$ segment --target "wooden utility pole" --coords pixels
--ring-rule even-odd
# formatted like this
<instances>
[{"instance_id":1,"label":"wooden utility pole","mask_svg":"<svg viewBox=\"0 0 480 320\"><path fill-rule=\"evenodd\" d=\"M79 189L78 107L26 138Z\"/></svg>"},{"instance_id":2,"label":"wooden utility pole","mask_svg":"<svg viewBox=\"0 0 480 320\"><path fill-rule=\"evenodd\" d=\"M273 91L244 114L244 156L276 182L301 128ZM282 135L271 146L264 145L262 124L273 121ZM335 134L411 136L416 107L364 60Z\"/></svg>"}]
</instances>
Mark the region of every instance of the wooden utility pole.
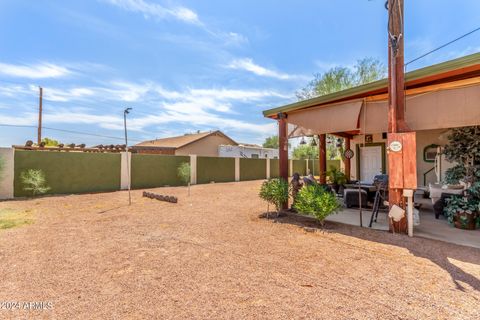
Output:
<instances>
[{"instance_id":1,"label":"wooden utility pole","mask_svg":"<svg viewBox=\"0 0 480 320\"><path fill-rule=\"evenodd\" d=\"M41 87L39 87L39 115L38 124L37 141L37 145L40 145L42 138L42 112L43 88Z\"/></svg>"},{"instance_id":2,"label":"wooden utility pole","mask_svg":"<svg viewBox=\"0 0 480 320\"><path fill-rule=\"evenodd\" d=\"M404 0L387 0L388 18L388 37L389 87L388 133L389 193L389 201L390 207L395 205L406 208L403 203L404 189L410 190L412 194L416 186L416 141L415 132L411 132L405 121L405 85L404 62ZM395 232L406 232L407 227L406 218L404 217L398 221L390 220L390 231Z\"/></svg>"},{"instance_id":3,"label":"wooden utility pole","mask_svg":"<svg viewBox=\"0 0 480 320\"><path fill-rule=\"evenodd\" d=\"M389 81L389 114L388 129L390 133L405 132L410 131L405 122L405 94L404 55L404 0L388 0L388 43Z\"/></svg>"}]
</instances>

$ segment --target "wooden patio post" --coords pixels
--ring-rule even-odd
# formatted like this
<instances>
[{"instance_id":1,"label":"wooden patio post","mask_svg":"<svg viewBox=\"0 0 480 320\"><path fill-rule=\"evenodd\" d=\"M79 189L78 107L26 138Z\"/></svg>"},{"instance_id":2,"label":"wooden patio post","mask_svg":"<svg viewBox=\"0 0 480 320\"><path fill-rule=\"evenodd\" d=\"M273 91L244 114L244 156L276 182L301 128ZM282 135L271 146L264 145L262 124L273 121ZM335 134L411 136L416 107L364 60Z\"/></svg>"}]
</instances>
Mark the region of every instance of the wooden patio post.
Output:
<instances>
[{"instance_id":1,"label":"wooden patio post","mask_svg":"<svg viewBox=\"0 0 480 320\"><path fill-rule=\"evenodd\" d=\"M320 134L319 137L319 169L320 183L325 185L326 181L327 162L326 157L326 134Z\"/></svg>"},{"instance_id":2,"label":"wooden patio post","mask_svg":"<svg viewBox=\"0 0 480 320\"><path fill-rule=\"evenodd\" d=\"M344 172L347 179L348 180L352 179L351 178L350 176L351 172L351 159L346 157L344 157L344 162L345 172ZM347 137L343 139L345 139L345 150L350 150L351 146L351 139Z\"/></svg>"},{"instance_id":3,"label":"wooden patio post","mask_svg":"<svg viewBox=\"0 0 480 320\"><path fill-rule=\"evenodd\" d=\"M287 115L284 113L280 113L276 116L278 116L278 123L279 133L278 132L279 139L279 177L285 179L285 181L288 181L288 171L289 167L288 162L288 144L287 119L286 121ZM282 205L282 209L288 209L288 202Z\"/></svg>"}]
</instances>

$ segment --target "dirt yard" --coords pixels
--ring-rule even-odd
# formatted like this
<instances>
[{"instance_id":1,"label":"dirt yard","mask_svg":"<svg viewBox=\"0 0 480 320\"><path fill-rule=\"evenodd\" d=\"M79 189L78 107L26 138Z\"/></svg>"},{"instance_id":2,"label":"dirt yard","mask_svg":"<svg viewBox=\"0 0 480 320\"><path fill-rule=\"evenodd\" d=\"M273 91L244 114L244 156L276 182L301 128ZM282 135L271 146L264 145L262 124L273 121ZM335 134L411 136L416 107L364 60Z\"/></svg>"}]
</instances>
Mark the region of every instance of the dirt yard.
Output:
<instances>
[{"instance_id":1,"label":"dirt yard","mask_svg":"<svg viewBox=\"0 0 480 320\"><path fill-rule=\"evenodd\" d=\"M262 217L267 205L257 197L260 181L249 182L192 186L192 195L188 198L186 188L157 188L155 192L179 196L179 204L174 204L143 198L141 190L133 192L133 205L128 207L127 192L49 197L31 200L0 202L0 209L33 213L33 223L0 231L0 318L91 319L335 319L480 319L480 250L417 238L408 237L327 222L326 230L315 230L317 224L306 219L289 216L268 220ZM25 310L25 302L45 302L30 307L38 310Z\"/></svg>"}]
</instances>

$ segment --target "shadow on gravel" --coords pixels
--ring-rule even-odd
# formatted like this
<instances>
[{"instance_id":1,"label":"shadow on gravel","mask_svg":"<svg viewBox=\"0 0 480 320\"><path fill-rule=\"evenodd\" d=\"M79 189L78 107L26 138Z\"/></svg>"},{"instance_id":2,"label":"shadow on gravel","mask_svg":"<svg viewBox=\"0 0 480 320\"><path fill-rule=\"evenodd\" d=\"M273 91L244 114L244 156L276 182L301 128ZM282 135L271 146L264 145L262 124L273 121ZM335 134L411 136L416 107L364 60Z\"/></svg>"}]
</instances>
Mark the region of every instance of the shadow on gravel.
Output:
<instances>
[{"instance_id":1,"label":"shadow on gravel","mask_svg":"<svg viewBox=\"0 0 480 320\"><path fill-rule=\"evenodd\" d=\"M308 232L336 233L368 241L376 242L408 249L413 255L430 260L449 273L458 290L465 291L464 282L480 293L480 279L451 263L448 259L452 259L480 266L480 250L475 248L467 247L440 241L421 238L409 238L407 235L391 234L385 231L375 230L369 228L349 225L327 221L324 227L321 227L320 223L311 217L298 215L287 211L282 213L276 218L276 212L270 212L269 217L273 222L298 226ZM258 217L266 219L267 214L265 213Z\"/></svg>"}]
</instances>

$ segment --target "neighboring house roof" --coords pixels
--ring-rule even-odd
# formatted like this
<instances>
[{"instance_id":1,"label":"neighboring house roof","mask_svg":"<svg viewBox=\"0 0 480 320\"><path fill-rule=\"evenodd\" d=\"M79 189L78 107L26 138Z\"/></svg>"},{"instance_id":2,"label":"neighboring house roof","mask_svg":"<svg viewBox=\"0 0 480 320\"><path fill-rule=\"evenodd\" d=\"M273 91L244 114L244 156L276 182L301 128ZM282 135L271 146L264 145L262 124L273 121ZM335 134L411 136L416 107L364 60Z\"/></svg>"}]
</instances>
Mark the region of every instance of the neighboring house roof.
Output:
<instances>
[{"instance_id":1,"label":"neighboring house roof","mask_svg":"<svg viewBox=\"0 0 480 320\"><path fill-rule=\"evenodd\" d=\"M220 135L231 141L234 146L238 144L233 140L217 129L216 131L204 132L192 134L187 134L180 136L151 140L142 142L135 145L134 147L160 148L165 149L177 149L206 138L213 135Z\"/></svg>"},{"instance_id":2,"label":"neighboring house roof","mask_svg":"<svg viewBox=\"0 0 480 320\"><path fill-rule=\"evenodd\" d=\"M405 82L406 88L413 88L425 85L439 83L471 77L473 74L478 75L480 72L480 52L467 56L434 65L409 72L405 74ZM333 93L271 109L263 111L264 117L276 118L278 113L287 113L296 110L338 102L354 99L364 98L369 96L388 92L388 79L383 79L374 82Z\"/></svg>"}]
</instances>

